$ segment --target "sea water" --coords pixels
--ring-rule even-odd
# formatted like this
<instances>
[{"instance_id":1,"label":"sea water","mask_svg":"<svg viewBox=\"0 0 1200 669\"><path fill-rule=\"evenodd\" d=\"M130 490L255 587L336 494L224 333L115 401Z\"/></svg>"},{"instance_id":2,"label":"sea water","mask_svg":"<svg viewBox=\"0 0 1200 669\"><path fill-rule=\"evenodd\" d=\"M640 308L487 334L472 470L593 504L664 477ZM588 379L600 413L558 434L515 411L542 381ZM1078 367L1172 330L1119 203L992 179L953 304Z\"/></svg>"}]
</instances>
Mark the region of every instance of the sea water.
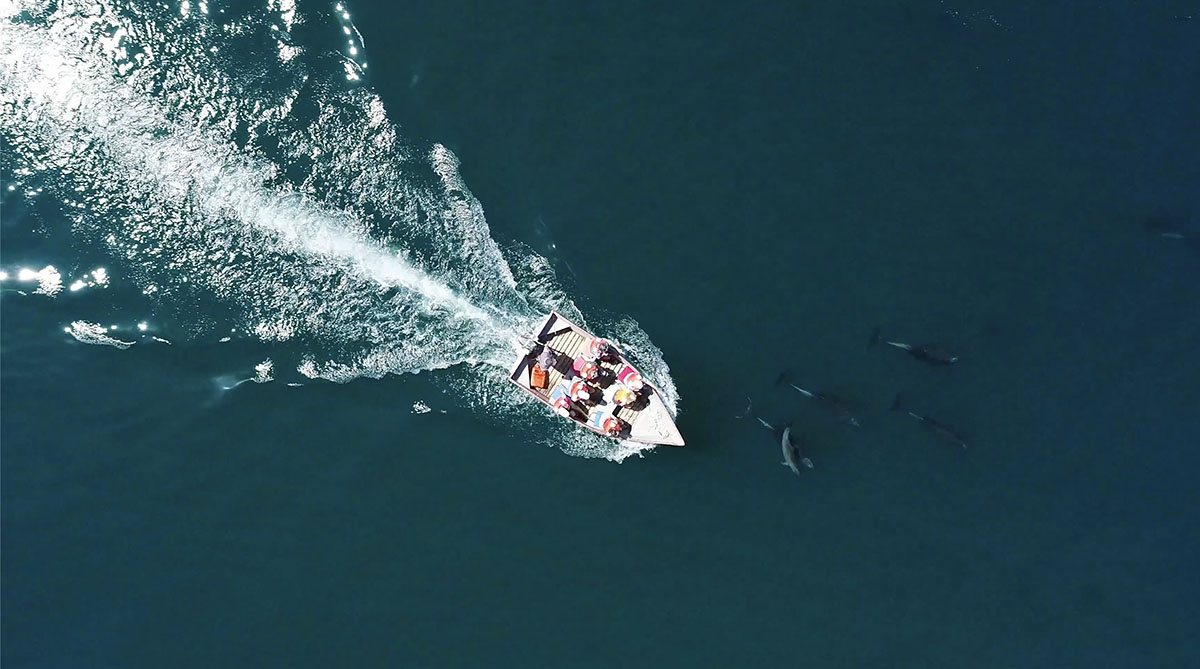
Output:
<instances>
[{"instance_id":1,"label":"sea water","mask_svg":"<svg viewBox=\"0 0 1200 669\"><path fill-rule=\"evenodd\" d=\"M1200 262L1185 237L1197 231L1196 24L1185 7L924 1L894 9L867 2L761 7L707 4L497 5L493 3L101 2L0 2L0 403L3 663L7 666L712 666L881 665L1184 666L1196 663L1195 490ZM670 399L688 447L660 450L605 440L560 423L504 380L520 340L549 308L619 342ZM952 369L929 369L895 349L867 346L876 324L892 340L942 342L962 357ZM799 385L851 399L863 427L847 427L774 379L785 369ZM753 414L797 434L816 467L797 477L779 463L779 438L742 413L750 395ZM888 406L898 391L910 406L964 431L968 451L946 445Z\"/></svg>"}]
</instances>

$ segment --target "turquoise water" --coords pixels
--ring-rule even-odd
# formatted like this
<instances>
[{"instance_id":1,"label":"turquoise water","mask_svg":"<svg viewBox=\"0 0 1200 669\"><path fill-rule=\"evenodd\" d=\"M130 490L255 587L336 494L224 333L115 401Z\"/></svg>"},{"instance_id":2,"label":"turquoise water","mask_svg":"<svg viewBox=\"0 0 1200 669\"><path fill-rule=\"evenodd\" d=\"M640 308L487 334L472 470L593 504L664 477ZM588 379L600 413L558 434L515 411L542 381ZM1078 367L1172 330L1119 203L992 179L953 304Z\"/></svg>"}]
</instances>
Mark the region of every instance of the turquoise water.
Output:
<instances>
[{"instance_id":1,"label":"turquoise water","mask_svg":"<svg viewBox=\"0 0 1200 669\"><path fill-rule=\"evenodd\" d=\"M616 666L1192 666L1200 658L1189 639L1197 625L1195 444L1200 433L1200 254L1182 235L1197 235L1199 24L1188 7L923 1L898 9L863 3L760 7L442 3L427 7L286 3L102 3L76 10L24 4L0 29L0 399L3 663L8 666ZM641 450L565 429L501 381L513 354L511 337L553 306L618 339L673 397L688 448ZM816 467L798 478L781 465L778 441L742 413L748 394L762 419L794 425ZM875 325L902 342L942 341L963 359L938 369L867 342ZM773 380L786 368L799 384L850 398L863 427L848 427ZM912 407L960 428L970 448L950 447L888 407L898 391Z\"/></svg>"}]
</instances>

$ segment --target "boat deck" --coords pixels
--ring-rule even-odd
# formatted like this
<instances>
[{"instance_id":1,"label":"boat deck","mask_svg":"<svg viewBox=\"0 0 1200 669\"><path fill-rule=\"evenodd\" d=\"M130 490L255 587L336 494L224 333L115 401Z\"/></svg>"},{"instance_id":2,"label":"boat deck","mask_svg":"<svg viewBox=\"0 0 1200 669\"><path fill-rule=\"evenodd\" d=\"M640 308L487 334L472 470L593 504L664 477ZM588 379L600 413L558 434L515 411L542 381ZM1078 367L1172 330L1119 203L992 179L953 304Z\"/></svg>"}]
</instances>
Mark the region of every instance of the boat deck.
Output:
<instances>
[{"instance_id":1,"label":"boat deck","mask_svg":"<svg viewBox=\"0 0 1200 669\"><path fill-rule=\"evenodd\" d=\"M609 401L618 370L624 365L631 364L622 356L617 354L616 359L598 361L601 371L596 384L605 394L605 400L588 407L587 418L582 424L593 431L598 431L587 424L599 413L611 412L629 425L629 437L638 441L683 446L683 441L670 415L658 394L659 390L647 381L638 401L630 405L617 407ZM549 370L547 387L543 389L530 387L531 370L539 347L519 360L509 379L544 403L550 404L550 393L562 382L573 377L572 363L581 355L592 338L591 334L556 313L551 313L535 334L535 338L558 355L553 369Z\"/></svg>"},{"instance_id":2,"label":"boat deck","mask_svg":"<svg viewBox=\"0 0 1200 669\"><path fill-rule=\"evenodd\" d=\"M549 383L546 389L530 389L549 403L549 394L562 380L571 378L573 374L572 367L573 361L584 353L585 348L591 340L590 336L572 327L568 331L565 325L546 343L558 356L554 368L549 372L548 379ZM633 426L649 403L640 402L633 405L618 407L613 411L614 415ZM607 382L596 384L603 390L612 384L618 370L624 362L622 358L616 362L599 361L599 367L609 373L601 372L602 378L607 377ZM604 410L604 405L596 405L589 409L588 418L591 418L594 412ZM528 385L528 375L525 380Z\"/></svg>"}]
</instances>

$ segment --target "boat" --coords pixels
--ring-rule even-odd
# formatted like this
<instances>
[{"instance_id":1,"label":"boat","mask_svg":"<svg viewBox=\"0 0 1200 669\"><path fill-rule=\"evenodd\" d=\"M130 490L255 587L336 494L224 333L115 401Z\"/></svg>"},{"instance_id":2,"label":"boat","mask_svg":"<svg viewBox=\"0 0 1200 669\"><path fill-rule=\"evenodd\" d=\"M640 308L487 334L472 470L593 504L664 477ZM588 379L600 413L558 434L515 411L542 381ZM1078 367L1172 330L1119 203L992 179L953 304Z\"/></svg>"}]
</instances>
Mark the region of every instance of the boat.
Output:
<instances>
[{"instance_id":1,"label":"boat","mask_svg":"<svg viewBox=\"0 0 1200 669\"><path fill-rule=\"evenodd\" d=\"M602 436L658 445L684 446L684 441L664 400L661 391L642 375L611 342L596 337L553 310L543 319L512 368L509 380L560 416ZM551 363L545 369L538 361Z\"/></svg>"}]
</instances>

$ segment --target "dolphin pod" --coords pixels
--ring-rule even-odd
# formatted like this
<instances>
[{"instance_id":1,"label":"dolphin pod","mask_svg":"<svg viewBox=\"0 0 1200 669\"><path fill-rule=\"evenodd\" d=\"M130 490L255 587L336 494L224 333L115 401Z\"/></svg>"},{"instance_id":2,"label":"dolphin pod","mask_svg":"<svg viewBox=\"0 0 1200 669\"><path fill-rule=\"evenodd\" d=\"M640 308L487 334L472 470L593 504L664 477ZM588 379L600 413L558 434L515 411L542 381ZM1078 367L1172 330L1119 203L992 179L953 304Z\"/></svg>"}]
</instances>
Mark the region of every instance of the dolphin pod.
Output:
<instances>
[{"instance_id":1,"label":"dolphin pod","mask_svg":"<svg viewBox=\"0 0 1200 669\"><path fill-rule=\"evenodd\" d=\"M778 428L754 413L752 400L747 396L747 407L737 418L752 417L761 425L772 432L778 440L783 457L782 463L798 475L802 467L813 468L813 462L805 456L801 442L792 436L792 425L789 421L784 427ZM775 381L775 387L785 385L815 402L841 421L857 427L861 426L850 402L834 394L802 387L793 381L792 376L787 370L779 374ZM882 328L877 326L873 330L869 344L873 346L881 342L904 351L913 357L933 366L946 366L958 362L958 356L935 344L930 343L915 345L902 342L885 340L882 334ZM890 407L890 411L902 411L942 441L967 450L967 443L963 437L954 427L931 416L915 412L904 405L901 395L897 394Z\"/></svg>"}]
</instances>

